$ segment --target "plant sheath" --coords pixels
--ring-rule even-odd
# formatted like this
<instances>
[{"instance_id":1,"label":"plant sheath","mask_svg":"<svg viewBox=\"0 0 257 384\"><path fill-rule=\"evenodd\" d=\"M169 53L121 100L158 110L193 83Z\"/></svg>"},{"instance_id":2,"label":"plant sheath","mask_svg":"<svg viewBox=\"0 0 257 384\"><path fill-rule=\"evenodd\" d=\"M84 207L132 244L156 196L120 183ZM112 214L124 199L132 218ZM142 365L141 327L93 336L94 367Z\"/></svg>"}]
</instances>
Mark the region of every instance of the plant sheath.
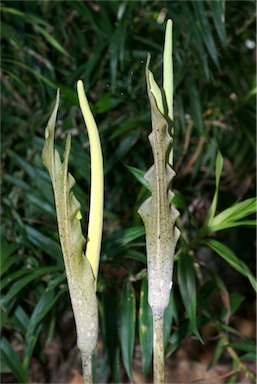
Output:
<instances>
[{"instance_id":1,"label":"plant sheath","mask_svg":"<svg viewBox=\"0 0 257 384\"><path fill-rule=\"evenodd\" d=\"M97 345L98 331L98 312L96 292L96 281L97 277L102 233L103 211L103 162L100 141L98 131L84 92L83 83L79 80L78 87L79 100L84 118L89 134L89 140L91 148L91 177L92 181L91 196L91 206L89 218L89 227L86 254L84 250L86 241L82 234L80 204L72 192L75 180L68 170L68 161L71 144L71 135L67 136L63 162L58 152L54 148L54 137L57 114L59 103L59 89L58 91L55 106L45 131L45 142L42 155L43 161L49 172L53 186L57 215L58 227L68 283L77 332L77 344L82 354L84 379L85 384L92 384L92 369L91 356Z\"/></svg>"},{"instance_id":2,"label":"plant sheath","mask_svg":"<svg viewBox=\"0 0 257 384\"><path fill-rule=\"evenodd\" d=\"M153 312L154 326L154 384L160 384L164 383L164 365L163 326L164 322L163 318L165 310L169 304L170 298L170 290L172 286L172 280L174 257L176 244L180 234L175 225L179 212L171 205L171 201L174 195L169 188L175 173L171 166L173 162L172 156L170 156L172 143L172 138L171 136L173 123L172 119L173 115L172 104L173 97L172 62L172 46L171 42L172 22L168 19L166 31L164 50L164 83L162 91L158 86L154 79L153 73L149 69L150 55L148 55L146 70L147 91L151 109L152 131L149 136L149 140L153 151L154 165L145 173L145 178L150 187L152 194L140 207L138 211L144 223L146 232L147 265L148 269L148 282L149 286L148 295L148 300ZM168 84L168 73L170 73L170 84Z\"/></svg>"}]
</instances>

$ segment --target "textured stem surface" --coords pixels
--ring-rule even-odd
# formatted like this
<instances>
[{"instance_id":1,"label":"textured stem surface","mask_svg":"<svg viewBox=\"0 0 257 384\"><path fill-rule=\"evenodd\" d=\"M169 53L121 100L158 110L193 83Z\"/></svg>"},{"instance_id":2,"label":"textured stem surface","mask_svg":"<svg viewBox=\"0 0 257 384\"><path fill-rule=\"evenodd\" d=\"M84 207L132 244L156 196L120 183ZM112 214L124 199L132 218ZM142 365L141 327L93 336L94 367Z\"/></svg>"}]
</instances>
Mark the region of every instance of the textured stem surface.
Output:
<instances>
[{"instance_id":1,"label":"textured stem surface","mask_svg":"<svg viewBox=\"0 0 257 384\"><path fill-rule=\"evenodd\" d=\"M164 314L158 314L153 314L153 361L153 373L154 381L153 379L154 384L164 384Z\"/></svg>"},{"instance_id":2,"label":"textured stem surface","mask_svg":"<svg viewBox=\"0 0 257 384\"><path fill-rule=\"evenodd\" d=\"M176 172L172 169L173 157L171 150L173 143L173 137L171 137L171 132L173 135L173 85L172 62L172 20L167 22L164 52L164 78L163 89L160 89L155 81L153 73L149 70L150 58L149 54L146 65L146 73L147 91L151 109L152 131L149 136L150 144L152 148L154 163L146 173L145 178L149 185L151 190L151 195L140 207L138 211L145 225L147 257L148 279L148 302L153 311L154 325L154 384L164 384L164 350L163 319L164 311L168 307L170 299L170 291L172 284L172 280L175 249L180 233L175 224L179 214L178 210L171 204L174 194L170 189L172 180Z\"/></svg>"},{"instance_id":3,"label":"textured stem surface","mask_svg":"<svg viewBox=\"0 0 257 384\"><path fill-rule=\"evenodd\" d=\"M87 354L82 352L82 360L83 376L84 384L93 384L92 367L92 355Z\"/></svg>"},{"instance_id":4,"label":"textured stem surface","mask_svg":"<svg viewBox=\"0 0 257 384\"><path fill-rule=\"evenodd\" d=\"M59 103L59 90L58 92L55 107L48 123L45 133L45 142L43 150L43 160L49 172L52 181L55 199L58 225L60 239L64 260L71 300L75 319L78 338L77 342L79 349L85 353L91 354L96 347L98 334L98 316L97 299L95 291L96 274L88 258L84 253L84 249L86 241L82 233L81 220L80 204L73 193L72 189L75 184L75 180L72 175L68 172L68 161L71 145L71 135L67 136L65 149L62 161L58 152L54 147L54 141L56 120ZM95 255L98 261L100 255Z\"/></svg>"}]
</instances>

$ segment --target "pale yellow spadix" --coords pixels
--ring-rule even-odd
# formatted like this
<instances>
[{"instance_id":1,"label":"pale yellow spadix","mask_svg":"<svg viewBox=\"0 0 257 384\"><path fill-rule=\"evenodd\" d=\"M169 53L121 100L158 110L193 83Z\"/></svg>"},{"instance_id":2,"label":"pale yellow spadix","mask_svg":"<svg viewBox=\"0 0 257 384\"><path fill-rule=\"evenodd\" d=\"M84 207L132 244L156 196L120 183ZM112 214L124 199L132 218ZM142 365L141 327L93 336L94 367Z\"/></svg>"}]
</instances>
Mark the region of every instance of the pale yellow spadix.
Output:
<instances>
[{"instance_id":1,"label":"pale yellow spadix","mask_svg":"<svg viewBox=\"0 0 257 384\"><path fill-rule=\"evenodd\" d=\"M165 36L164 50L163 59L163 87L166 98L168 116L173 122L173 72L172 49L172 20L169 19L167 22Z\"/></svg>"},{"instance_id":2,"label":"pale yellow spadix","mask_svg":"<svg viewBox=\"0 0 257 384\"><path fill-rule=\"evenodd\" d=\"M80 107L86 124L89 138L91 159L91 182L90 205L88 229L86 253L86 256L91 266L96 281L98 273L100 252L102 235L103 219L103 209L104 187L103 160L99 135L97 127L86 97L84 89L83 83L80 79L77 84L77 88Z\"/></svg>"},{"instance_id":3,"label":"pale yellow spadix","mask_svg":"<svg viewBox=\"0 0 257 384\"><path fill-rule=\"evenodd\" d=\"M163 57L163 86L161 90L155 80L152 72L148 68L148 73L150 86L150 90L154 97L158 108L161 113L165 116L169 126L172 138L174 134L173 123L173 72L172 49L172 20L168 19L166 26L165 37ZM173 163L173 148L171 148L169 155L169 163L172 167ZM151 58L148 55L148 65Z\"/></svg>"},{"instance_id":4,"label":"pale yellow spadix","mask_svg":"<svg viewBox=\"0 0 257 384\"><path fill-rule=\"evenodd\" d=\"M166 24L165 41L164 45L163 64L163 88L166 99L167 107L167 112L169 119L173 123L173 71L172 48L172 20L169 19ZM169 155L169 164L173 166L173 148L171 148ZM172 124L171 131L172 138L174 134L174 129Z\"/></svg>"}]
</instances>

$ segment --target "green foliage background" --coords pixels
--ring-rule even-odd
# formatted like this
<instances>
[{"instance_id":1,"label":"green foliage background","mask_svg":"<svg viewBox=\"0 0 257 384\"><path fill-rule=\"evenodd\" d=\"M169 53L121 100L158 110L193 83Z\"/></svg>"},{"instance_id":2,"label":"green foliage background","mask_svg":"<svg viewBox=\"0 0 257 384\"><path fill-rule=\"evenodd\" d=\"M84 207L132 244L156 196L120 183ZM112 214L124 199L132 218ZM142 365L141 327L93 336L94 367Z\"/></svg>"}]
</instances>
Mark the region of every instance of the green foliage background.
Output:
<instances>
[{"instance_id":1,"label":"green foliage background","mask_svg":"<svg viewBox=\"0 0 257 384\"><path fill-rule=\"evenodd\" d=\"M2 182L1 253L2 296L1 305L2 339L1 344L2 372L12 372L18 382L29 382L31 358L37 359L43 365L47 363L44 348L61 326L63 313L70 308L63 263L58 237L52 189L47 171L43 166L41 156L45 127L53 105L57 87L62 91L56 139L58 149L62 151L66 132L72 132L70 170L77 181L75 193L82 206L84 229L86 233L90 179L89 144L79 109L75 86L78 79L83 79L100 132L104 155L106 189L104 231L98 288L101 334L104 344L104 359L96 380L121 382L120 364L124 365L127 376L131 377L134 342L140 342L144 374L150 371L152 342L150 336L152 321L147 302L146 264L144 230L136 210L149 193L143 179L143 174L153 162L147 136L150 132L150 110L147 99L144 71L147 51L152 55L151 67L160 85L165 20L172 17L174 24L174 69L175 83L174 110L175 122L174 156L177 175L172 184L177 197L174 201L181 213L179 224L182 233L176 259L171 304L166 314L165 338L167 357L175 352L185 337L200 334L202 325L211 324L217 337L217 345L210 366L216 363L224 351L234 351L232 367L238 367L250 377L244 362L255 360L254 342L240 335L233 322L234 313L244 313L254 300L254 292L247 279L255 286L254 235L252 215L256 211L255 194L255 54L255 1L153 1L19 1L2 1L1 6L1 46L2 146L1 169ZM224 214L213 223L210 209L216 186L220 196L211 207ZM22 352L16 352L16 343L23 344ZM237 381L237 374L230 376L230 383Z\"/></svg>"}]
</instances>

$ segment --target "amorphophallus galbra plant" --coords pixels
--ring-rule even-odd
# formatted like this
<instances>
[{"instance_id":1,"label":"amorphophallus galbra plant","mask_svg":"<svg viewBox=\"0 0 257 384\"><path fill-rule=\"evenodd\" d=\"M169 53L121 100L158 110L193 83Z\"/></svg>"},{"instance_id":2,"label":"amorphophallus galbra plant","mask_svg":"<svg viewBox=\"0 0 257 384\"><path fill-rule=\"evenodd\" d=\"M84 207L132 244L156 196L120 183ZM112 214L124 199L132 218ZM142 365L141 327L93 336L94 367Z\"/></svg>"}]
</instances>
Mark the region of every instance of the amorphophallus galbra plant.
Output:
<instances>
[{"instance_id":1,"label":"amorphophallus galbra plant","mask_svg":"<svg viewBox=\"0 0 257 384\"><path fill-rule=\"evenodd\" d=\"M151 196L140 207L138 211L145 225L147 257L148 281L148 300L153 312L154 328L153 333L154 343L154 384L160 384L164 383L164 359L163 330L164 312L169 303L170 297L170 290L172 286L172 278L175 249L180 233L178 229L175 225L179 212L171 205L171 201L174 195L169 188L175 173L171 166L173 163L173 154L171 150L173 131L173 85L172 62L172 21L168 20L166 28L163 63L163 87L161 90L155 81L152 73L149 69L150 55L148 55L146 67L146 72L147 90L151 109L152 131L149 136L149 140L152 148L154 161L153 166L146 172L145 177L151 189Z\"/></svg>"},{"instance_id":2,"label":"amorphophallus galbra plant","mask_svg":"<svg viewBox=\"0 0 257 384\"><path fill-rule=\"evenodd\" d=\"M87 241L82 234L80 205L71 190L75 183L74 179L68 171L68 160L71 143L71 136L67 137L63 163L54 147L54 136L57 113L59 102L59 90L57 94L56 103L45 132L45 143L43 151L43 160L49 172L52 181L56 205L58 226L71 299L77 330L77 342L82 354L84 383L88 384L92 383L92 354L97 345L98 327L98 320L96 288L102 232L103 216L103 161L98 131L85 94L82 81L78 81L77 87L80 106L88 130L91 156L91 191L90 208ZM150 186L152 194L139 208L139 212L145 225L149 290L148 291L148 300L153 312L154 324L154 384L164 384L164 363L163 328L164 311L169 304L175 249L180 231L174 226L179 213L171 204L173 194L170 189L170 185L175 173L172 168L173 160L172 142L173 130L173 91L172 46L172 21L168 20L166 30L163 63L163 87L159 88L152 73L149 69L150 55L147 60L146 71L147 91L151 108L152 130L149 139L153 152L154 164L146 173L145 177Z\"/></svg>"},{"instance_id":3,"label":"amorphophallus galbra plant","mask_svg":"<svg viewBox=\"0 0 257 384\"><path fill-rule=\"evenodd\" d=\"M72 305L77 329L77 343L82 355L84 383L88 384L92 383L92 354L97 345L98 329L98 313L96 291L96 283L98 271L102 232L103 218L103 197L104 193L103 170L103 161L100 140L96 124L88 104L82 81L78 81L77 87L80 106L88 131L91 155L91 197L87 241L82 234L80 204L72 192L75 180L68 170L68 161L71 144L71 135L67 136L63 162L54 146L54 138L56 121L59 102L59 89L57 93L56 103L45 132L45 142L42 155L43 161L49 172L53 186L56 208L59 233ZM87 249L84 254L85 244Z\"/></svg>"}]
</instances>

